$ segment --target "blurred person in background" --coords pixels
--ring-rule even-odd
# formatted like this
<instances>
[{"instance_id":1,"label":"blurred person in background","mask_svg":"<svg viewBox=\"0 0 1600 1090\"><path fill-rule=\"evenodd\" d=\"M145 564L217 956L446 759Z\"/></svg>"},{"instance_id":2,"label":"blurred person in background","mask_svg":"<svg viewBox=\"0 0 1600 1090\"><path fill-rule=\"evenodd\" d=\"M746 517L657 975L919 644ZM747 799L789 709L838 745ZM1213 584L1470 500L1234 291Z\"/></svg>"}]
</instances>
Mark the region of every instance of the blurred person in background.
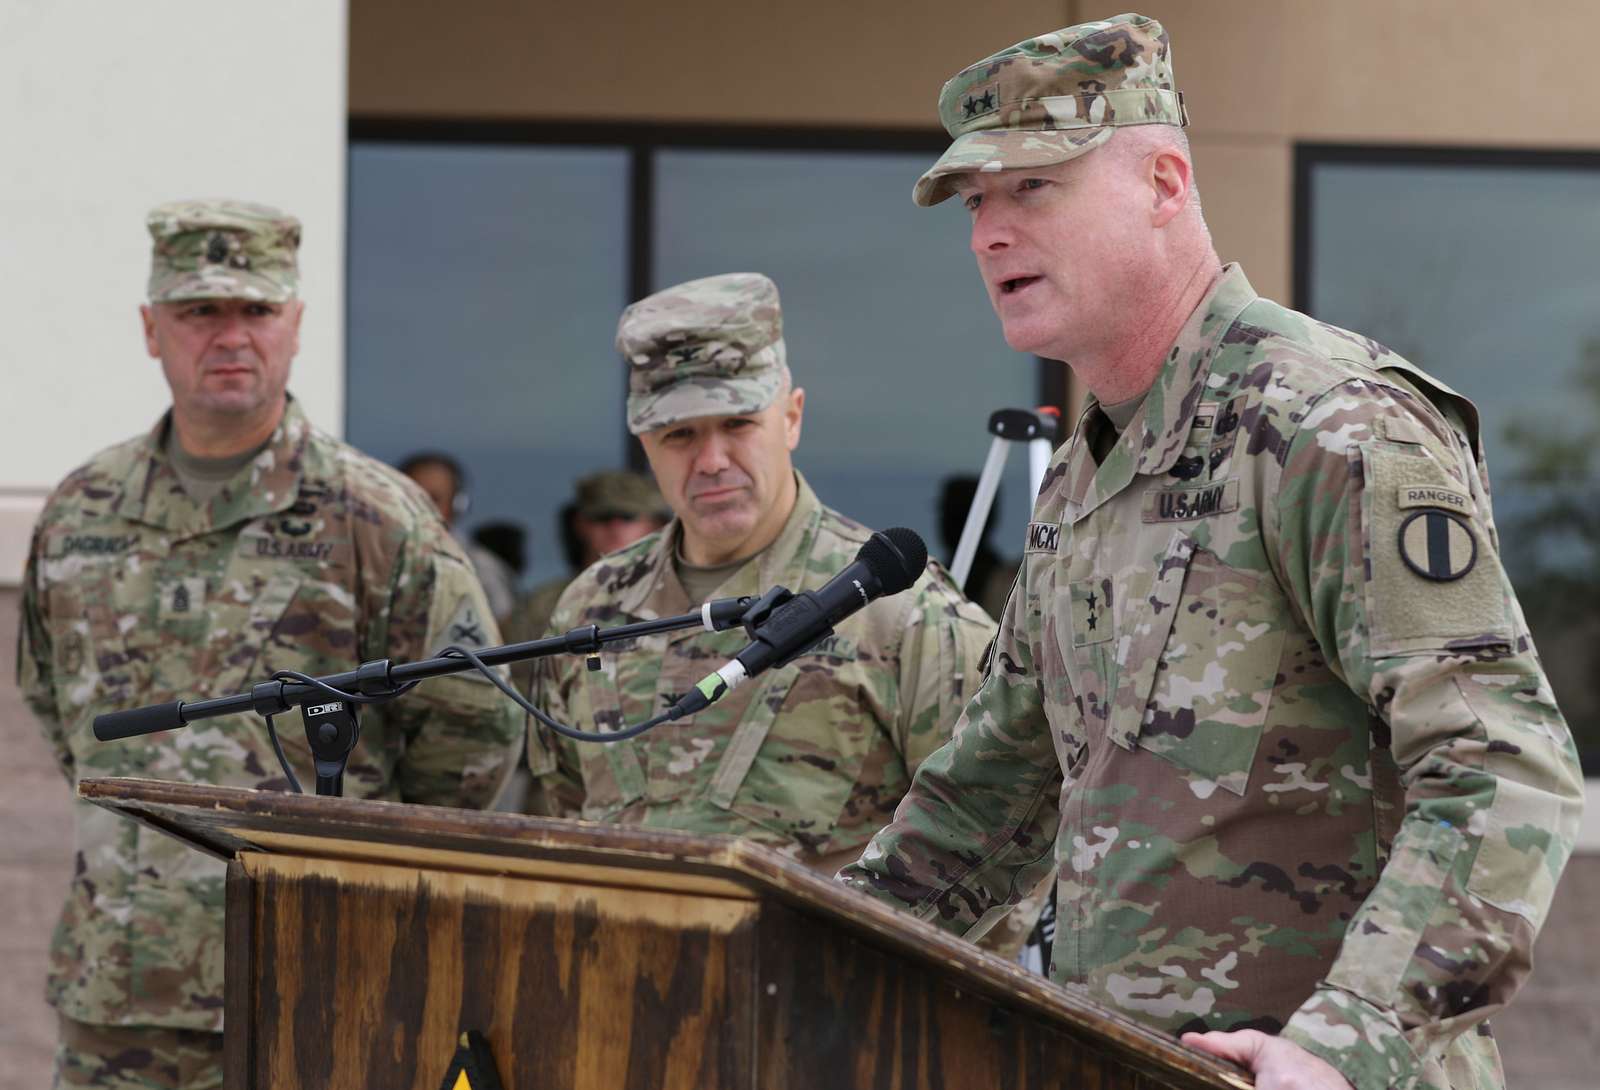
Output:
<instances>
[{"instance_id":1,"label":"blurred person in background","mask_svg":"<svg viewBox=\"0 0 1600 1090\"><path fill-rule=\"evenodd\" d=\"M550 616L562 592L582 571L607 554L614 552L665 526L671 514L653 480L642 474L624 470L609 470L591 474L575 481L573 501L563 506L557 519L570 572L538 585L520 598L506 626L507 641L532 640L546 635Z\"/></svg>"},{"instance_id":2,"label":"blurred person in background","mask_svg":"<svg viewBox=\"0 0 1600 1090\"><path fill-rule=\"evenodd\" d=\"M471 541L492 553L504 563L511 573L514 583L519 583L527 568L527 530L522 524L506 520L498 520L479 524L471 533Z\"/></svg>"},{"instance_id":3,"label":"blurred person in background","mask_svg":"<svg viewBox=\"0 0 1600 1090\"><path fill-rule=\"evenodd\" d=\"M410 455L397 464L400 471L415 481L429 497L446 527L457 540L473 565L497 623L504 623L515 603L516 577L510 565L493 551L463 536L459 523L471 508L466 473L458 460L440 451L425 451Z\"/></svg>"}]
</instances>

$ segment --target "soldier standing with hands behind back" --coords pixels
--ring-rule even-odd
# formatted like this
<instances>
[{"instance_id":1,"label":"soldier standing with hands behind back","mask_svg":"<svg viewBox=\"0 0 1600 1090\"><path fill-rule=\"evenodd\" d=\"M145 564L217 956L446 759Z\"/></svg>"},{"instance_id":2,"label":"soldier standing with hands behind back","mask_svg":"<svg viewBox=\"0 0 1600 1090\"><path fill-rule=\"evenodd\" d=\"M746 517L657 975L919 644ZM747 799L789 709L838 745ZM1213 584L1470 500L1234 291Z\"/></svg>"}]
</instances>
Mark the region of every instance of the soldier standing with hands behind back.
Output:
<instances>
[{"instance_id":1,"label":"soldier standing with hands behind back","mask_svg":"<svg viewBox=\"0 0 1600 1090\"><path fill-rule=\"evenodd\" d=\"M269 207L230 201L193 201L160 206L148 216L154 247L148 305L141 308L147 350L161 362L173 405L149 433L99 453L57 486L37 524L23 589L17 679L70 785L85 776L131 776L281 790L286 787L261 721L245 716L203 721L181 731L99 744L90 731L95 715L149 703L235 692L281 668L319 674L348 669L366 659L419 659L477 629L480 644L496 643L492 619L467 562L417 488L390 468L313 428L286 388L304 306L297 297L299 222ZM76 1088L215 1087L221 1085L223 867L175 841L90 804L75 805L75 872L52 946L48 996L61 1018L54 1084ZM427 683L395 703L369 708L344 781L348 795L473 807L490 803L522 731L520 714L483 680L456 676ZM285 730L283 743L303 782L313 778L304 738Z\"/></svg>"},{"instance_id":2,"label":"soldier standing with hands behind back","mask_svg":"<svg viewBox=\"0 0 1600 1090\"><path fill-rule=\"evenodd\" d=\"M955 142L914 187L919 205L957 196L971 216L971 250L1011 348L1067 362L1094 397L1046 475L988 675L949 745L926 760L893 822L841 876L852 886L958 932L1006 903L1053 853L1062 863L1051 977L1193 1046L1250 1066L1260 1087L1497 1087L1504 1079L1486 1020L1515 994L1576 831L1583 790L1575 752L1500 561L1473 405L1380 345L1258 298L1239 267L1220 265L1201 214L1166 34L1154 20L1127 14L1023 41L962 71L942 89L939 112Z\"/></svg>"}]
</instances>

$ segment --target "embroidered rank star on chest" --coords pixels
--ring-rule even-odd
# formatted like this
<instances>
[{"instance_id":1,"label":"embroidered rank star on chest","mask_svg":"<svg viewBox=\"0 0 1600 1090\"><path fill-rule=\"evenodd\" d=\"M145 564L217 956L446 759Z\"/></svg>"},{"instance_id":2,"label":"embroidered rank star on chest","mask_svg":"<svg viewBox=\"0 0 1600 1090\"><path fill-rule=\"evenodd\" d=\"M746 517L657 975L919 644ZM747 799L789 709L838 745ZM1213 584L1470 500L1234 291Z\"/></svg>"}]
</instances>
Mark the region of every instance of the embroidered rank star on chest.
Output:
<instances>
[{"instance_id":1,"label":"embroidered rank star on chest","mask_svg":"<svg viewBox=\"0 0 1600 1090\"><path fill-rule=\"evenodd\" d=\"M1070 585L1073 640L1075 646L1081 647L1110 640L1114 634L1112 605L1113 581L1109 578L1100 577L1076 581Z\"/></svg>"}]
</instances>

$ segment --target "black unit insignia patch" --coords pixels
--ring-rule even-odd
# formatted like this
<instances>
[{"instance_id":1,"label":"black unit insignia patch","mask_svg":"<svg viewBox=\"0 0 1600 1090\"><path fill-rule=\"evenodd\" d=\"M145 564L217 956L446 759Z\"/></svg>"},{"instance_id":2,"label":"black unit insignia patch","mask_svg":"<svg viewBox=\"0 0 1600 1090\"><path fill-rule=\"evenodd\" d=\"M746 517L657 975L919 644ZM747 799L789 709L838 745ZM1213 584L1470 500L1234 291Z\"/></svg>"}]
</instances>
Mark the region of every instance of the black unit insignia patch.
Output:
<instances>
[{"instance_id":1,"label":"black unit insignia patch","mask_svg":"<svg viewBox=\"0 0 1600 1090\"><path fill-rule=\"evenodd\" d=\"M1465 518L1452 512L1430 508L1418 511L1405 519L1399 528L1398 541L1400 557L1413 572L1432 581L1446 582L1460 579L1472 570L1477 558L1477 541L1469 523Z\"/></svg>"}]
</instances>

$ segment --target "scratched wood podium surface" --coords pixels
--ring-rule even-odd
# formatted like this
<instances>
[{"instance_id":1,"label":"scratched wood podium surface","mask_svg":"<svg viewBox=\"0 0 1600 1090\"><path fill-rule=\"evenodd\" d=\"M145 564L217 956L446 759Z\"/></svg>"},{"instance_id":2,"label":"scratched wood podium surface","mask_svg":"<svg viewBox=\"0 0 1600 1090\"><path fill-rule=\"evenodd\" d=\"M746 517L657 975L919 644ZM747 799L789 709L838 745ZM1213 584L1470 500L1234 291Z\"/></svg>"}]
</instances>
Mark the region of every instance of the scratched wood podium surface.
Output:
<instances>
[{"instance_id":1,"label":"scratched wood podium surface","mask_svg":"<svg viewBox=\"0 0 1600 1090\"><path fill-rule=\"evenodd\" d=\"M227 863L226 1085L231 1090L438 1089L465 1030L484 1034L505 1090L912 1090L1119 1090L1123 1088L1248 1088L1249 1078L998 958L866 898L762 847L741 840L492 813L127 779L89 779L80 784L80 796L165 832Z\"/></svg>"}]
</instances>

